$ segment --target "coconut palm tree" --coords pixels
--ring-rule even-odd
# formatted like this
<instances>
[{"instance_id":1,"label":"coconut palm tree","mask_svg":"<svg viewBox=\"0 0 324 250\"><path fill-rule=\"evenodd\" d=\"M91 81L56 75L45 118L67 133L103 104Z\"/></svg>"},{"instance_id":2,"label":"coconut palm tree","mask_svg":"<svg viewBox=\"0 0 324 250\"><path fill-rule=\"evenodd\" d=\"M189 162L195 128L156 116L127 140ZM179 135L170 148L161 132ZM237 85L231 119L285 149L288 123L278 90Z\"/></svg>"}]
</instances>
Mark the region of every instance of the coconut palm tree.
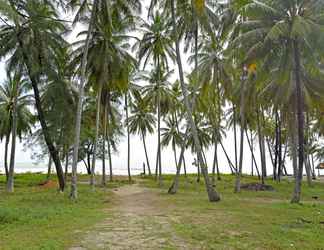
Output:
<instances>
[{"instance_id":1,"label":"coconut palm tree","mask_svg":"<svg viewBox=\"0 0 324 250\"><path fill-rule=\"evenodd\" d=\"M58 176L60 188L63 192L65 184L64 181L64 176L57 148L55 146L49 132L40 97L40 87L45 82L49 76L57 75L57 69L55 59L62 48L67 45L61 34L66 31L66 28L59 19L57 9L47 1L39 1L35 0L27 1L10 1L1 1L2 6L1 10L2 22L0 43L1 45L0 58L9 56L8 68L11 69L21 67L26 67L28 76L34 93L36 109L46 144L55 164L56 170Z\"/></svg>"},{"instance_id":2,"label":"coconut palm tree","mask_svg":"<svg viewBox=\"0 0 324 250\"><path fill-rule=\"evenodd\" d=\"M32 96L28 94L29 88L29 82L23 77L21 71L13 74L8 73L8 80L4 82L4 84L0 86L0 110L2 111L1 132L5 133L0 136L6 136L5 159L5 164L7 161L8 141L11 134L11 144L10 161L9 166L6 167L7 171L7 192L14 192L14 173L15 161L16 141L16 137L22 139L22 135L27 133L31 133L31 128L35 122L34 115L31 113L30 108L33 103L32 100Z\"/></svg>"},{"instance_id":3,"label":"coconut palm tree","mask_svg":"<svg viewBox=\"0 0 324 250\"><path fill-rule=\"evenodd\" d=\"M135 134L137 133L141 136L143 143L146 160L147 168L148 166L149 175L151 175L151 169L147 151L146 143L145 139L148 133L151 134L154 132L154 128L156 120L153 114L152 113L152 107L150 104L149 100L141 97L142 96L137 96L131 106L131 113L127 121L127 125L129 128L130 133Z\"/></svg>"},{"instance_id":4,"label":"coconut palm tree","mask_svg":"<svg viewBox=\"0 0 324 250\"><path fill-rule=\"evenodd\" d=\"M242 34L235 39L234 44L241 44L246 52L246 62L259 62L260 74L264 74L269 77L266 85L273 84L277 84L283 86L290 86L290 91L285 99L281 99L294 107L297 120L298 148L298 173L296 177L295 186L291 202L296 203L300 201L301 187L305 151L304 148L304 126L305 96L313 96L312 94L318 85L321 73L318 64L323 47L320 41L320 30L324 28L324 23L321 17L324 12L324 7L323 2L319 0L309 1L305 0L297 1L264 0L262 1L251 1L244 5L242 9L246 18L240 26ZM272 71L271 75L265 73Z\"/></svg>"},{"instance_id":5,"label":"coconut palm tree","mask_svg":"<svg viewBox=\"0 0 324 250\"><path fill-rule=\"evenodd\" d=\"M163 79L163 72L168 71L168 63L169 59L174 60L174 51L172 45L172 40L170 36L170 23L166 21L163 17L159 12L155 12L154 14L149 16L149 22L143 22L141 26L140 31L144 34L141 40L135 44L134 49L138 48L138 52L139 64L143 63L144 70L149 62L153 63L154 72L155 76L155 84L157 89L159 89ZM161 118L161 100L160 91L156 91L156 98L154 104L157 110L157 120L158 124L157 128L158 132L158 136L157 155L156 164L159 174L159 183L162 184L162 177L161 154L160 130Z\"/></svg>"}]
</instances>

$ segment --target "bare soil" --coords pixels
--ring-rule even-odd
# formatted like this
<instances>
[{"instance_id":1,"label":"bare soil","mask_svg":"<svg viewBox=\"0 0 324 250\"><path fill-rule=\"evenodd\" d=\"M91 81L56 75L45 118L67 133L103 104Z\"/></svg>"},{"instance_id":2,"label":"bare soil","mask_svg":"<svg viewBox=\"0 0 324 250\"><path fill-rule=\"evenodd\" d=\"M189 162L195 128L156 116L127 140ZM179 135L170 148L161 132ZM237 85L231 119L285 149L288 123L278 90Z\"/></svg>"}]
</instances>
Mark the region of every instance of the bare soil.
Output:
<instances>
[{"instance_id":1,"label":"bare soil","mask_svg":"<svg viewBox=\"0 0 324 250\"><path fill-rule=\"evenodd\" d=\"M175 234L170 222L175 219L167 214L173 207L161 203L159 196L159 191L142 187L137 184L123 186L113 191L113 195L108 197L106 201L107 205L107 218L98 224L84 235L80 235L80 241L78 245L69 249L71 250L100 249L112 249L114 250L127 249L190 249L186 244L185 240Z\"/></svg>"}]
</instances>

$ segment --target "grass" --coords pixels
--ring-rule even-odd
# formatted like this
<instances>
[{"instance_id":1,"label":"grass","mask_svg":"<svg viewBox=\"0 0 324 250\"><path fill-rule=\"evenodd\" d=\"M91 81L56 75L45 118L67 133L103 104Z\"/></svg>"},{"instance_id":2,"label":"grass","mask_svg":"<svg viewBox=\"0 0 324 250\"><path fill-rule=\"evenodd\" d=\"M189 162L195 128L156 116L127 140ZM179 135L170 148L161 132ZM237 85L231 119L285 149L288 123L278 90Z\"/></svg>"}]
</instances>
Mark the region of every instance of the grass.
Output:
<instances>
[{"instance_id":1,"label":"grass","mask_svg":"<svg viewBox=\"0 0 324 250\"><path fill-rule=\"evenodd\" d=\"M172 225L176 233L187 241L193 249L324 249L324 183L315 183L311 188L303 184L303 203L299 205L289 203L293 186L291 181L285 180L280 183L270 181L266 183L273 186L276 191L261 192L243 190L240 194L233 194L234 180L233 176L222 176L222 180L217 182L217 189L222 197L222 201L218 203L208 203L203 183L197 184L192 175L187 183L183 178L177 195L166 195L164 188L160 196L166 206L173 206L169 211ZM158 187L152 180L146 179L142 185L149 187ZM164 187L168 187L173 177L167 175L164 179ZM256 182L256 178L244 177L242 182ZM320 200L314 201L312 196L318 196Z\"/></svg>"},{"instance_id":2,"label":"grass","mask_svg":"<svg viewBox=\"0 0 324 250\"><path fill-rule=\"evenodd\" d=\"M223 175L222 180L217 182L217 189L221 195L222 200L218 203L209 203L207 197L203 182L197 184L194 176L190 175L187 181L182 176L179 192L175 195L168 195L166 192L174 176L164 176L164 186L160 188L152 178L134 178L141 185L155 190L158 194L159 200L156 205L160 207L175 234L186 242L190 249L324 249L324 183L314 183L312 188L303 183L302 196L303 203L299 205L289 203L293 186L292 181L283 180L280 184L269 180L266 182L276 189L272 192L260 192L243 190L240 194L233 194L234 180L233 176ZM113 183L107 189L97 188L95 192L90 189L88 185L79 185L79 202L71 202L68 198L68 192L61 194L57 192L55 188L44 188L37 185L45 179L45 175L37 174L22 174L15 177L15 194L8 194L3 191L4 183L4 177L0 175L0 249L66 249L80 239L80 235L84 235L86 231L91 229L94 224L109 216L104 211L104 207L112 206L114 202L107 203L111 188L124 184L124 181ZM258 182L255 178L244 176L243 183ZM88 179L84 176L79 178L84 182ZM171 245L166 244L166 249L173 249ZM313 196L317 196L318 200L314 201ZM171 234L162 237L173 237ZM152 218L142 218L147 221Z\"/></svg>"},{"instance_id":3,"label":"grass","mask_svg":"<svg viewBox=\"0 0 324 250\"><path fill-rule=\"evenodd\" d=\"M5 184L5 180L4 176L0 176L0 250L11 249L23 250L36 249L64 249L73 243L77 234L86 230L105 216L102 208L105 206L105 197L108 192L101 188L97 188L96 191L92 191L87 185L79 185L79 200L75 202L70 201L68 197L68 191L63 194L57 192L57 187L49 188L44 188L37 185L46 179L45 175L39 174L21 174L15 176L15 192L12 194L5 193L3 190Z\"/></svg>"}]
</instances>

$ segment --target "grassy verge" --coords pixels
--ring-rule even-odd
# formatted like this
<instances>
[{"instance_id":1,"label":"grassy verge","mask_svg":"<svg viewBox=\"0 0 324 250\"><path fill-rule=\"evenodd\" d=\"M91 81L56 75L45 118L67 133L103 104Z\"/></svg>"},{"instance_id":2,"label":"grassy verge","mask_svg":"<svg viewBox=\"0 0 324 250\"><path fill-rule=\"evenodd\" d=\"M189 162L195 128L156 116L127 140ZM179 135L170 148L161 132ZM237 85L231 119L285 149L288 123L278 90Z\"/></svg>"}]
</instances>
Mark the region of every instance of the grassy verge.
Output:
<instances>
[{"instance_id":1,"label":"grassy verge","mask_svg":"<svg viewBox=\"0 0 324 250\"><path fill-rule=\"evenodd\" d=\"M81 232L88 229L94 224L105 216L102 208L105 206L105 200L108 192L101 188L96 188L96 191L92 191L88 185L79 185L79 200L76 202L71 202L68 197L68 189L64 194L58 193L56 187L48 188L38 186L39 183L45 180L45 175L37 174L22 174L15 177L15 193L9 194L4 192L5 181L4 176L0 176L0 249L22 249L26 250L33 249L64 249L72 244ZM118 183L113 185L119 185Z\"/></svg>"},{"instance_id":2,"label":"grassy verge","mask_svg":"<svg viewBox=\"0 0 324 250\"><path fill-rule=\"evenodd\" d=\"M266 183L273 186L276 191L270 192L243 191L239 194L233 194L234 180L233 176L222 176L222 180L217 182L217 189L222 197L222 201L214 204L208 202L203 183L197 184L194 177L190 176L188 182L182 178L179 192L175 195L167 195L166 191L172 180L172 176L165 176L164 181L164 186L161 190L160 195L165 207L169 208L167 212L175 232L184 239L194 249L324 249L324 183L314 183L313 188L303 184L303 203L299 205L293 205L289 203L293 186L291 181L285 180L280 183L270 181ZM157 188L156 183L150 179L145 179L142 184L148 187ZM257 182L256 178L244 177L243 183ZM318 196L317 200L313 200L312 196Z\"/></svg>"}]
</instances>

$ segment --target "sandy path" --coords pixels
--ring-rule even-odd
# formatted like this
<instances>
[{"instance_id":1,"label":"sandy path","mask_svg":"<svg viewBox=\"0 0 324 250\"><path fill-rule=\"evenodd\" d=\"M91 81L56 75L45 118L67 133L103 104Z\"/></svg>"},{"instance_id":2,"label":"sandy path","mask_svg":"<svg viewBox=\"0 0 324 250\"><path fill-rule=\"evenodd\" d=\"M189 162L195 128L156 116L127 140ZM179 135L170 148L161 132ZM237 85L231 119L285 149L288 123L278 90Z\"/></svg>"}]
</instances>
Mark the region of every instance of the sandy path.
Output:
<instances>
[{"instance_id":1,"label":"sandy path","mask_svg":"<svg viewBox=\"0 0 324 250\"><path fill-rule=\"evenodd\" d=\"M111 209L107 209L107 218L103 221L95 226L91 231L87 232L85 236L81 236L80 245L69 249L71 250L102 249L110 249L114 250L125 249L191 249L186 246L185 240L175 235L169 222L173 218L167 214L171 208L165 205L161 205L157 191L145 188L135 184L136 185L128 185L114 190L114 194L112 200L113 205Z\"/></svg>"}]
</instances>

